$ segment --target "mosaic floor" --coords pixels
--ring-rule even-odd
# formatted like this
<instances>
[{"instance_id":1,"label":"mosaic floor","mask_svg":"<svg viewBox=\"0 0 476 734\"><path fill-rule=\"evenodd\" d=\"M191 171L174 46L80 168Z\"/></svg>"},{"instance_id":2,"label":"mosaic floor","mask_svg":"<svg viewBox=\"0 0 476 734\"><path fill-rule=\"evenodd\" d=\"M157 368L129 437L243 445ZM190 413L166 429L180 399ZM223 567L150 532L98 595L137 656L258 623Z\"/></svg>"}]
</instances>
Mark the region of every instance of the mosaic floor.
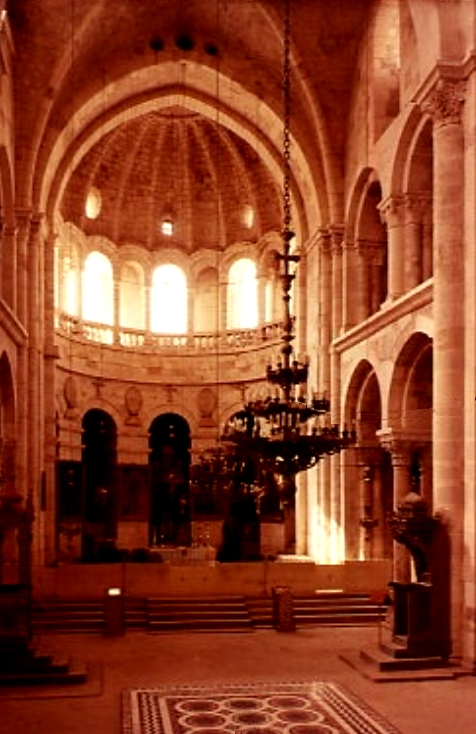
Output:
<instances>
[{"instance_id":1,"label":"mosaic floor","mask_svg":"<svg viewBox=\"0 0 476 734\"><path fill-rule=\"evenodd\" d=\"M123 734L398 734L397 730L366 704L340 685L329 682L303 682L299 683L266 683L209 687L187 686L129 690L123 694Z\"/></svg>"}]
</instances>

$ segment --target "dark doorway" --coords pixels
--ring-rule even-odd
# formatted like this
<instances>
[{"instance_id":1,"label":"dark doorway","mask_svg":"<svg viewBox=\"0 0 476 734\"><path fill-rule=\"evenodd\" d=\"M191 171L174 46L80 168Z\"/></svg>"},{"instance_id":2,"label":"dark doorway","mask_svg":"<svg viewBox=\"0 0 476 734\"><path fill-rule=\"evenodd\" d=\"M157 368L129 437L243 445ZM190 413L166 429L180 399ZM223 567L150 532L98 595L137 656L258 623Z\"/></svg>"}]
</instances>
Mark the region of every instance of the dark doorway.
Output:
<instances>
[{"instance_id":1,"label":"dark doorway","mask_svg":"<svg viewBox=\"0 0 476 734\"><path fill-rule=\"evenodd\" d=\"M118 488L117 475L117 434L115 422L105 411L95 409L86 413L83 420L83 432L82 436L83 492L82 553L84 559L109 560L108 555L114 554L117 531Z\"/></svg>"},{"instance_id":2,"label":"dark doorway","mask_svg":"<svg viewBox=\"0 0 476 734\"><path fill-rule=\"evenodd\" d=\"M149 541L149 546L165 546L190 545L191 539L189 488L190 446L190 429L186 420L178 415L169 412L158 417L151 423L149 444L150 449L151 485L151 507Z\"/></svg>"}]
</instances>

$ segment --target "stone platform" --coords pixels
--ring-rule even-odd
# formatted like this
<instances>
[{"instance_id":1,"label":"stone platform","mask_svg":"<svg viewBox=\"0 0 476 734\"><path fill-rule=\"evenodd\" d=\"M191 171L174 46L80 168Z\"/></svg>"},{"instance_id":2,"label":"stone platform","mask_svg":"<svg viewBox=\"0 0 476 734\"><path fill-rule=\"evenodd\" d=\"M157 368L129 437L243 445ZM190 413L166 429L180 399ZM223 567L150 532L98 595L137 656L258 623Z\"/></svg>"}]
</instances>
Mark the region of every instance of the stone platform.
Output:
<instances>
[{"instance_id":1,"label":"stone platform","mask_svg":"<svg viewBox=\"0 0 476 734\"><path fill-rule=\"evenodd\" d=\"M391 564L387 561L373 561L351 562L335 565L320 565L310 562L303 563L301 558L293 563L288 557L285 562L268 561L237 563L219 563L212 560L195 558L191 563L184 563L182 558L153 563L65 564L54 567L34 567L32 576L33 584L33 595L38 599L45 597L100 597L111 587L120 587L125 595L140 597L176 597L238 595L249 597L269 596L275 586L288 586L297 595L322 590L362 591L370 594L385 588L391 576Z\"/></svg>"}]
</instances>

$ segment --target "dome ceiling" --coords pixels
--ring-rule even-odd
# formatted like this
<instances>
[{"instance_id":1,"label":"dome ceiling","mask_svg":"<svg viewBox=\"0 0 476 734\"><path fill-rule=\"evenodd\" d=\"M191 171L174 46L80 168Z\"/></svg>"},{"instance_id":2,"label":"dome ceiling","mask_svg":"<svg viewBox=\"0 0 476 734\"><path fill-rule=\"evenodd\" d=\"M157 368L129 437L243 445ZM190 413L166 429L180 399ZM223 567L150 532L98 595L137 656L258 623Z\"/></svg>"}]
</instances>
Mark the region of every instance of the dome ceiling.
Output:
<instances>
[{"instance_id":1,"label":"dome ceiling","mask_svg":"<svg viewBox=\"0 0 476 734\"><path fill-rule=\"evenodd\" d=\"M201 248L223 248L239 241L255 241L267 232L282 228L280 183L273 179L268 169L250 145L219 123L176 104L160 111L153 111L124 123L105 135L85 156L71 175L63 197L61 212L65 221L72 222L88 235L104 235L117 245L126 244L142 245L152 250L162 247L180 247L191 253ZM86 217L85 205L89 194L96 189L99 194L101 205L97 218ZM172 234L163 233L162 224L166 220L172 223Z\"/></svg>"}]
</instances>

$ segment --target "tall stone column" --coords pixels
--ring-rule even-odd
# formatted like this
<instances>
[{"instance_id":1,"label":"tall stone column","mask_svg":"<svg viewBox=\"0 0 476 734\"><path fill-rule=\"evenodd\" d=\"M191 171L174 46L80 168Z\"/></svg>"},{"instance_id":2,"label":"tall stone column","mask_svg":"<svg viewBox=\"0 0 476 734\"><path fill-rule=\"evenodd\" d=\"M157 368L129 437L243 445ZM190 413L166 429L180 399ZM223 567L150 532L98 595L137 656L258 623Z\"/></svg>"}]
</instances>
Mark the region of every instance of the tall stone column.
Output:
<instances>
[{"instance_id":1,"label":"tall stone column","mask_svg":"<svg viewBox=\"0 0 476 734\"><path fill-rule=\"evenodd\" d=\"M337 454L325 461L330 464L330 488L328 526L328 537L329 559L332 564L343 560L343 553L341 505L341 456ZM330 228L332 261L332 339L339 338L342 328L343 282L342 265L343 242L344 228L340 225L335 225ZM331 424L340 424L340 357L338 353L332 352L330 360L330 384Z\"/></svg>"},{"instance_id":2,"label":"tall stone column","mask_svg":"<svg viewBox=\"0 0 476 734\"><path fill-rule=\"evenodd\" d=\"M319 263L319 301L320 305L319 324L319 358L318 381L319 389L326 392L329 396L330 390L330 362L329 351L331 339L332 323L332 268L331 239L328 231L322 230L318 243L320 252ZM330 460L326 457L319 462L318 470L317 514L318 528L317 527L318 561L323 562L329 561L329 526L330 504Z\"/></svg>"},{"instance_id":3,"label":"tall stone column","mask_svg":"<svg viewBox=\"0 0 476 734\"><path fill-rule=\"evenodd\" d=\"M411 456L412 444L389 432L390 433L382 433L379 437L383 448L390 452L391 458L393 474L393 504L395 510L411 490L410 477ZM410 556L408 551L405 547L394 541L393 552L393 580L400 583L409 583L411 580L411 569Z\"/></svg>"},{"instance_id":4,"label":"tall stone column","mask_svg":"<svg viewBox=\"0 0 476 734\"><path fill-rule=\"evenodd\" d=\"M383 529L384 525L383 504L383 490L381 464L382 448L371 446L365 447L361 446L357 450L359 469L359 509L360 541L359 558L367 560L384 557L383 546Z\"/></svg>"},{"instance_id":5,"label":"tall stone column","mask_svg":"<svg viewBox=\"0 0 476 734\"><path fill-rule=\"evenodd\" d=\"M464 422L464 264L463 236L464 212L464 139L461 118L464 95L464 89L460 82L440 80L427 99L423 109L432 115L434 123L433 136L433 183L434 205L433 257L434 277L433 302L434 328L433 365L433 474L434 508L447 519L451 540L451 621L455 656L459 654L458 646L462 636L463 615L464 519L464 462L462 434Z\"/></svg>"},{"instance_id":6,"label":"tall stone column","mask_svg":"<svg viewBox=\"0 0 476 734\"><path fill-rule=\"evenodd\" d=\"M28 423L29 409L29 380L28 357L28 345L20 347L18 354L17 383L17 415L18 437L15 473L16 477L16 491L26 498L28 492L27 470L28 464L28 437L29 427ZM21 209L15 211L17 223L17 264L16 279L17 307L16 314L23 327L27 330L28 323L28 312L27 245L29 236L31 219L31 210Z\"/></svg>"},{"instance_id":7,"label":"tall stone column","mask_svg":"<svg viewBox=\"0 0 476 734\"><path fill-rule=\"evenodd\" d=\"M385 282L387 275L384 269L385 267L384 247L382 243L375 244L368 248L368 253L370 284L370 295L369 300L371 313L376 313L379 309L386 298L387 290Z\"/></svg>"},{"instance_id":8,"label":"tall stone column","mask_svg":"<svg viewBox=\"0 0 476 734\"><path fill-rule=\"evenodd\" d=\"M343 226L334 225L330 228L332 269L332 339L339 337L341 333L342 321L342 306L343 302L342 293L343 277L342 270L343 236L344 230Z\"/></svg>"},{"instance_id":9,"label":"tall stone column","mask_svg":"<svg viewBox=\"0 0 476 734\"><path fill-rule=\"evenodd\" d=\"M355 296L355 307L357 324L364 321L371 315L370 288L370 277L368 255L368 243L363 240L356 241L357 263L357 286Z\"/></svg>"},{"instance_id":10,"label":"tall stone column","mask_svg":"<svg viewBox=\"0 0 476 734\"><path fill-rule=\"evenodd\" d=\"M44 535L43 530L42 497L40 449L43 445L44 428L40 384L42 384L42 352L40 339L41 313L43 306L41 299L41 286L40 265L42 258L41 252L42 246L41 217L35 215L31 220L28 244L28 330L29 334L28 349L28 452L27 479L28 493L32 498L35 509L35 522L37 530L34 534L32 550L34 562L40 562Z\"/></svg>"},{"instance_id":11,"label":"tall stone column","mask_svg":"<svg viewBox=\"0 0 476 734\"><path fill-rule=\"evenodd\" d=\"M404 223L401 197L390 196L383 200L379 206L382 219L386 226L387 230L388 268L388 278L387 301L392 302L403 294L404 290L403 267L403 259L402 254L404 250Z\"/></svg>"},{"instance_id":12,"label":"tall stone column","mask_svg":"<svg viewBox=\"0 0 476 734\"><path fill-rule=\"evenodd\" d=\"M342 247L342 331L345 331L358 323L355 305L357 286L357 274L358 258L356 249L353 242L344 240Z\"/></svg>"},{"instance_id":13,"label":"tall stone column","mask_svg":"<svg viewBox=\"0 0 476 734\"><path fill-rule=\"evenodd\" d=\"M341 490L344 479L341 469L345 454L337 453L329 457L326 461L330 463L330 487L329 510L329 550L331 563L338 563L344 560L343 513ZM333 350L331 356L331 389L330 393L331 407L331 424L341 425L341 413L340 390L341 384L340 377L341 371L340 354Z\"/></svg>"},{"instance_id":14,"label":"tall stone column","mask_svg":"<svg viewBox=\"0 0 476 734\"><path fill-rule=\"evenodd\" d=\"M423 258L422 225L422 207L420 199L415 196L407 195L404 200L405 218L405 237L404 266L404 279L405 291L413 290L422 281L422 262Z\"/></svg>"},{"instance_id":15,"label":"tall stone column","mask_svg":"<svg viewBox=\"0 0 476 734\"><path fill-rule=\"evenodd\" d=\"M45 515L45 542L44 559L46 563L50 563L56 559L56 456L56 429L55 362L59 355L55 343L54 320L55 316L54 293L55 268L54 253L56 235L50 232L45 241L43 278L44 284L44 301L43 305L44 321L44 373L42 386L45 434L44 447L44 481L45 503L44 509Z\"/></svg>"}]
</instances>

